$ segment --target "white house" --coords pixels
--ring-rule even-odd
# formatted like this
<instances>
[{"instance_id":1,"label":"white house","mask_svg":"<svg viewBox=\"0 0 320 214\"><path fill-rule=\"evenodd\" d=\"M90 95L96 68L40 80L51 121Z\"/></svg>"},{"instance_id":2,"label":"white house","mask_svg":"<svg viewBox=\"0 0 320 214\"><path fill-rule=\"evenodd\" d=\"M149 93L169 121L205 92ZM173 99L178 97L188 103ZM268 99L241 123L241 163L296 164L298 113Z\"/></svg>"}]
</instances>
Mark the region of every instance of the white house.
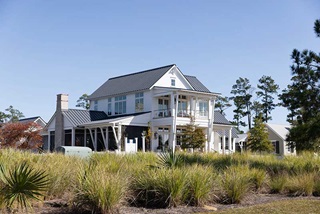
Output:
<instances>
[{"instance_id":1,"label":"white house","mask_svg":"<svg viewBox=\"0 0 320 214\"><path fill-rule=\"evenodd\" d=\"M281 155L294 155L296 154L296 150L295 149L288 146L289 141L286 141L287 135L289 134L290 126L291 125L287 125L271 124L267 123L266 126L269 135L269 139L272 143L273 144L275 149L275 153Z\"/></svg>"},{"instance_id":2,"label":"white house","mask_svg":"<svg viewBox=\"0 0 320 214\"><path fill-rule=\"evenodd\" d=\"M139 149L144 148L142 142L143 136L149 128L152 134L151 142L146 146L148 150L155 151L164 147L168 147L174 150L180 145L180 134L186 125L193 121L198 126L202 128L206 136L205 151L216 151L222 153L234 152L236 133L229 121L218 112L214 111L215 103L218 93L211 92L194 76L184 75L175 64L135 73L110 78L89 96L90 104L90 110L68 109L68 95L62 94L57 95L57 110L48 123L46 127L48 134L48 147L52 150L60 145L81 146L90 146L94 151L113 150L123 150L124 140L136 143Z\"/></svg>"}]
</instances>

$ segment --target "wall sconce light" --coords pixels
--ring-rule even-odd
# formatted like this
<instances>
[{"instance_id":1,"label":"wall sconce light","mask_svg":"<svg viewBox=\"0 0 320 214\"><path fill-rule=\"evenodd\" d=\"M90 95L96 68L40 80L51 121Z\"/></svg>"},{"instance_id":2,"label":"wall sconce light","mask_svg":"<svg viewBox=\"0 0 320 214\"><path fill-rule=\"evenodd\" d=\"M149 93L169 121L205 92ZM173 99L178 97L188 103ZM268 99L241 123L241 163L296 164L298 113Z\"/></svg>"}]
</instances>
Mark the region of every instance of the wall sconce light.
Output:
<instances>
[{"instance_id":1,"label":"wall sconce light","mask_svg":"<svg viewBox=\"0 0 320 214\"><path fill-rule=\"evenodd\" d=\"M144 131L140 134L143 136L141 137L146 136L146 132Z\"/></svg>"},{"instance_id":2,"label":"wall sconce light","mask_svg":"<svg viewBox=\"0 0 320 214\"><path fill-rule=\"evenodd\" d=\"M158 137L158 133L156 131L154 134L154 138L157 139Z\"/></svg>"}]
</instances>

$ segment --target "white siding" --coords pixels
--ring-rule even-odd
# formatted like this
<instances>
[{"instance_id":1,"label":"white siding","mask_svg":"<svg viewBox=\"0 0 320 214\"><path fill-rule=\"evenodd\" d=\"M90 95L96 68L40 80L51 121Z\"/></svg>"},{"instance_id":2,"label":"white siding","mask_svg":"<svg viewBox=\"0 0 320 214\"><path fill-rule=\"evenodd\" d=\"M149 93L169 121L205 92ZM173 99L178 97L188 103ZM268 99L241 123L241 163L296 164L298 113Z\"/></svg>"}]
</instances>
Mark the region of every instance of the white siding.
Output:
<instances>
[{"instance_id":1,"label":"white siding","mask_svg":"<svg viewBox=\"0 0 320 214\"><path fill-rule=\"evenodd\" d=\"M154 86L165 87L172 87L171 84L171 79L175 79L175 85L173 88L191 89L190 85L189 84L184 78L179 71L175 68L173 68L157 81L154 85Z\"/></svg>"}]
</instances>

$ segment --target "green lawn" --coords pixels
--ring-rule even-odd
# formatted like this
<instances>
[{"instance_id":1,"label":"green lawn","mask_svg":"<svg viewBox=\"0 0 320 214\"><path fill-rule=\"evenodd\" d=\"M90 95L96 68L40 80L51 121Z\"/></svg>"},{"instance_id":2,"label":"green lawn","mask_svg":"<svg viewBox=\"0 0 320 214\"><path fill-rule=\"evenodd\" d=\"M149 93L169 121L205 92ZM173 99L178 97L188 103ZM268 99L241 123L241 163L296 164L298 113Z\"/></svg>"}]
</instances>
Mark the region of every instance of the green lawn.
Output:
<instances>
[{"instance_id":1,"label":"green lawn","mask_svg":"<svg viewBox=\"0 0 320 214\"><path fill-rule=\"evenodd\" d=\"M238 208L221 211L212 212L211 214L217 213L230 214L235 214L233 213L242 214L305 214L303 213L313 214L320 213L320 200L319 200L297 199L299 200L285 200L273 202L247 207Z\"/></svg>"}]
</instances>

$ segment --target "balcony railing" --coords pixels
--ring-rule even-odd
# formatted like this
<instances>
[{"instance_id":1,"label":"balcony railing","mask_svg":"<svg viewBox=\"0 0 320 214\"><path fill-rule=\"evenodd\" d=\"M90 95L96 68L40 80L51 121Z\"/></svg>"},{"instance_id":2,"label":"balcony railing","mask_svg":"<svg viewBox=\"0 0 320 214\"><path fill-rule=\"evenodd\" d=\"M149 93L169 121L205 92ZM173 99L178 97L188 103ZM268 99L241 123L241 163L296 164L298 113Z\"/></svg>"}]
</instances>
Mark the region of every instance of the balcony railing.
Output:
<instances>
[{"instance_id":1,"label":"balcony railing","mask_svg":"<svg viewBox=\"0 0 320 214\"><path fill-rule=\"evenodd\" d=\"M193 117L197 119L207 119L208 117L208 111L197 110L195 111L182 110L178 110L177 115L177 117L181 117L188 118ZM159 118L170 117L172 116L171 111L172 110L155 110L154 113L154 118Z\"/></svg>"},{"instance_id":2,"label":"balcony railing","mask_svg":"<svg viewBox=\"0 0 320 214\"><path fill-rule=\"evenodd\" d=\"M165 109L167 110L155 110L154 113L154 118L158 118L171 117L171 110Z\"/></svg>"}]
</instances>

